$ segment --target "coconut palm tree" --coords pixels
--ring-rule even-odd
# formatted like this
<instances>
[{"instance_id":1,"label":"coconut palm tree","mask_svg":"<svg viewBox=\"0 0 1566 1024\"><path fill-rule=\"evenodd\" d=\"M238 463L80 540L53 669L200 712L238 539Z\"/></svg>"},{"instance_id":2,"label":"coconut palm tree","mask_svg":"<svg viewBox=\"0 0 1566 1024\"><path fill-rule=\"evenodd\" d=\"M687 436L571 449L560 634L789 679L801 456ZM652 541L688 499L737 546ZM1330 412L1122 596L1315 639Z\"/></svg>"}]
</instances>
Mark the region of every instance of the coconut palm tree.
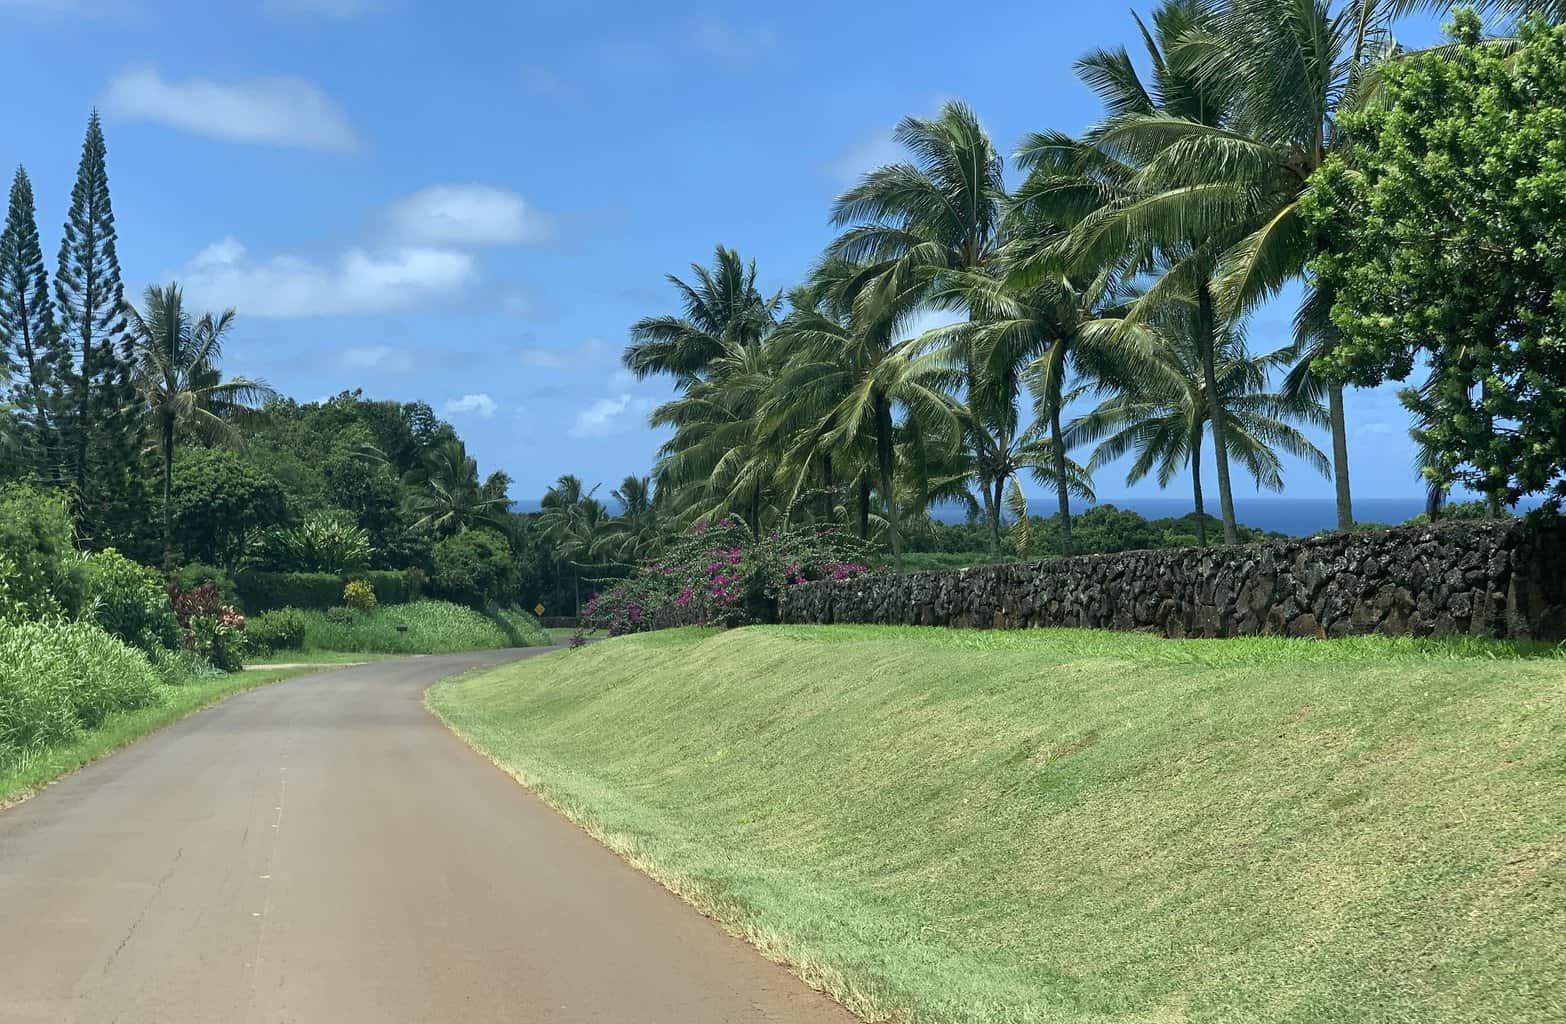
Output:
<instances>
[{"instance_id":1,"label":"coconut palm tree","mask_svg":"<svg viewBox=\"0 0 1566 1024\"><path fill-rule=\"evenodd\" d=\"M608 517L605 507L593 497L598 488L586 489L580 478L569 474L561 476L545 493L538 516L538 527L553 546L556 557L557 581L562 572L561 562L572 561L576 614L580 615L581 595L581 566L577 557L590 553Z\"/></svg>"},{"instance_id":2,"label":"coconut palm tree","mask_svg":"<svg viewBox=\"0 0 1566 1024\"><path fill-rule=\"evenodd\" d=\"M781 294L765 297L756 286L756 262L746 263L737 251L720 246L716 247L712 269L692 263L693 284L671 274L666 278L679 294L684 313L642 318L631 326L631 342L623 356L624 365L641 379L654 375L672 376L682 390L705 376L711 363L732 348L744 348L760 343L773 329L782 301Z\"/></svg>"},{"instance_id":3,"label":"coconut palm tree","mask_svg":"<svg viewBox=\"0 0 1566 1024\"><path fill-rule=\"evenodd\" d=\"M1202 355L1189 331L1191 317L1165 317L1160 325L1140 328L1163 335L1162 343L1149 348L1157 354L1152 363L1138 362L1134 368L1106 369L1099 390L1112 396L1070 424L1065 434L1068 446L1097 443L1087 467L1094 471L1130 453L1136 454L1125 479L1128 487L1155 473L1160 486L1166 488L1177 472L1189 469L1200 545L1208 544L1201 469L1204 434L1212 430L1211 408L1217 407L1226 424L1230 457L1254 479L1259 489L1283 490L1281 451L1303 460L1328 477L1331 463L1294 424L1325 425L1325 410L1309 398L1266 392L1270 369L1291 357L1291 347L1261 357L1250 354L1239 331L1226 330L1220 346L1217 402L1208 397Z\"/></svg>"},{"instance_id":4,"label":"coconut palm tree","mask_svg":"<svg viewBox=\"0 0 1566 1024\"><path fill-rule=\"evenodd\" d=\"M906 118L896 127L895 138L908 152L912 161L882 166L869 172L833 204L832 223L843 232L828 246L827 260L857 267L868 301L886 308L928 298L946 272L985 272L1000 250L1002 221L1007 200L1002 159L972 108L953 100L934 119ZM991 464L985 452L1006 445L992 431L1004 432L1008 416L972 418L968 441L984 485L980 489L987 507L994 503L994 487L987 474ZM977 391L979 368L971 362L964 364L967 391ZM948 308L958 293L947 289Z\"/></svg>"},{"instance_id":5,"label":"coconut palm tree","mask_svg":"<svg viewBox=\"0 0 1566 1024\"><path fill-rule=\"evenodd\" d=\"M197 319L184 309L181 287L172 283L163 287L151 286L145 291L143 311L125 303L135 388L142 401L141 411L155 431L162 467L164 563L173 563L173 513L171 496L175 448L181 430L187 430L210 442L236 442L233 421L239 413L254 409L275 395L264 381L243 376L222 380L218 369L223 343L236 318L232 308L217 315L206 313Z\"/></svg>"},{"instance_id":6,"label":"coconut palm tree","mask_svg":"<svg viewBox=\"0 0 1566 1024\"><path fill-rule=\"evenodd\" d=\"M634 564L654 554L662 545L661 513L665 502L653 486L651 477L630 475L610 494L620 505L620 511L611 517L603 530L594 554L604 554L625 563Z\"/></svg>"},{"instance_id":7,"label":"coconut palm tree","mask_svg":"<svg viewBox=\"0 0 1566 1024\"><path fill-rule=\"evenodd\" d=\"M418 466L405 476L404 483L408 493L405 499L406 511L412 520L410 531L443 537L452 536L474 527L489 526L504 531L503 515L510 503L505 497L486 493L480 485L477 463L467 452L463 441L452 439L439 443L424 453Z\"/></svg>"}]
</instances>

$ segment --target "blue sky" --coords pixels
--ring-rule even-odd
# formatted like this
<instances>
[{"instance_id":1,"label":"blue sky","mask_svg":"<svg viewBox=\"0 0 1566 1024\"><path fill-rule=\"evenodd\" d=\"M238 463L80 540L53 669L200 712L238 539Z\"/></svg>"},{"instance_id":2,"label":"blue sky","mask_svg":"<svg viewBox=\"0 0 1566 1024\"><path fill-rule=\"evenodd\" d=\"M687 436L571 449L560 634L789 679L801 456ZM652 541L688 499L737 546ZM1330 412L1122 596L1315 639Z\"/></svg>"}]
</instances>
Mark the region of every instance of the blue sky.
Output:
<instances>
[{"instance_id":1,"label":"blue sky","mask_svg":"<svg viewBox=\"0 0 1566 1024\"><path fill-rule=\"evenodd\" d=\"M88 109L103 111L125 280L135 295L148 283L179 278L202 307L236 306L241 316L225 369L257 375L305 401L357 386L373 397L425 400L457 425L486 470L502 467L516 479L515 497L534 498L563 471L608 484L649 467L660 439L644 425L647 410L669 395L666 385L634 382L617 367L628 324L641 315L674 311L663 277L727 243L756 259L769 290L797 280L829 237L828 204L859 172L898 158L890 130L904 114L931 114L950 96L970 102L1005 152L1028 130L1080 130L1099 117L1093 96L1072 77L1071 61L1090 47L1133 42L1134 25L1119 3L988 3L954 26L950 3L649 4L587 0L555 5L474 1L458 5L399 0L0 0L0 86L10 98L4 159L25 163L34 181L47 253L57 245ZM1417 494L1404 412L1389 389L1350 396L1352 470L1357 494L1386 497ZM1256 348L1287 339L1288 308L1263 310L1250 332ZM1329 496L1332 484L1293 464L1286 476L1291 496ZM1126 488L1121 467L1098 476L1100 495L1157 494L1154 484ZM1431 29L1419 23L1403 34L1419 42Z\"/></svg>"}]
</instances>

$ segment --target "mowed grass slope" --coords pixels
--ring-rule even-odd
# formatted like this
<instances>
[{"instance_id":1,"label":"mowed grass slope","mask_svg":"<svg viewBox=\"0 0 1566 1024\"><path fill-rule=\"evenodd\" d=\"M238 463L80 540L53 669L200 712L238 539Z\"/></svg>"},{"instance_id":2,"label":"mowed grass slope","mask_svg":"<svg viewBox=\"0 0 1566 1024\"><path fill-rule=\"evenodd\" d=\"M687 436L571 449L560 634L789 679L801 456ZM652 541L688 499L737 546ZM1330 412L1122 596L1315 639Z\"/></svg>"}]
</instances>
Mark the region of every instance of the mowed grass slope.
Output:
<instances>
[{"instance_id":1,"label":"mowed grass slope","mask_svg":"<svg viewBox=\"0 0 1566 1024\"><path fill-rule=\"evenodd\" d=\"M914 1021L1139 1022L1536 1022L1566 1020L1566 661L1477 644L1451 647L1402 641L1178 641L1088 632L987 633L876 627L763 627L723 633L685 630L625 638L520 663L436 687L431 705L474 742L641 866L864 1015Z\"/></svg>"}]
</instances>

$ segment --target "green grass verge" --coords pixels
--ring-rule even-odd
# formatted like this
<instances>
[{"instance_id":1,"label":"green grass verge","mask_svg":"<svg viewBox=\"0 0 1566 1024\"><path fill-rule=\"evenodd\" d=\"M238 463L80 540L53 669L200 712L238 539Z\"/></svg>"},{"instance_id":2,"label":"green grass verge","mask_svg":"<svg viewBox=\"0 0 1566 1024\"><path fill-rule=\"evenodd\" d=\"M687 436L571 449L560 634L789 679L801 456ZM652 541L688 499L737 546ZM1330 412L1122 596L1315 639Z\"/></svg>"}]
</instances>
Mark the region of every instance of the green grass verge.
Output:
<instances>
[{"instance_id":1,"label":"green grass verge","mask_svg":"<svg viewBox=\"0 0 1566 1024\"><path fill-rule=\"evenodd\" d=\"M1378 639L1181 641L1081 631L994 633L878 627L764 627L721 633L689 629L631 637L533 659L435 687L430 705L473 743L645 870L865 1016L922 1022L1543 1022L1563 1019L1566 980L1559 963L1566 922L1566 660L1543 649Z\"/></svg>"},{"instance_id":2,"label":"green grass verge","mask_svg":"<svg viewBox=\"0 0 1566 1024\"><path fill-rule=\"evenodd\" d=\"M269 669L196 679L180 685L159 686L163 699L155 705L108 716L100 726L67 743L39 750L28 751L18 762L0 767L0 809L26 798L58 777L76 770L129 744L149 733L235 694L284 679L308 673L312 669Z\"/></svg>"},{"instance_id":3,"label":"green grass verge","mask_svg":"<svg viewBox=\"0 0 1566 1024\"><path fill-rule=\"evenodd\" d=\"M412 654L445 653L470 650L549 645L550 638L534 616L512 610L482 613L466 607L442 601L420 601L407 604L383 606L370 611L354 613L351 623L330 623L323 611L306 611L305 651L328 651L354 653ZM291 651L276 651L274 656L284 660Z\"/></svg>"}]
</instances>

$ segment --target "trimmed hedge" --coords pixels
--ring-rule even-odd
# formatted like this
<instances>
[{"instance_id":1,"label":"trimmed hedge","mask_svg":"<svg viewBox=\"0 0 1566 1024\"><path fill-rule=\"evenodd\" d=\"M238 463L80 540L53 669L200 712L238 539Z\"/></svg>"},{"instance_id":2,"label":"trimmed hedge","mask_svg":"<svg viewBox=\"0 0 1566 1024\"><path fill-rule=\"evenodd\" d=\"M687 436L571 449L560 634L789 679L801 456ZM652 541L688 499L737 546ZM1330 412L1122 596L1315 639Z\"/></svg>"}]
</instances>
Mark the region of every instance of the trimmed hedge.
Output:
<instances>
[{"instance_id":1,"label":"trimmed hedge","mask_svg":"<svg viewBox=\"0 0 1566 1024\"><path fill-rule=\"evenodd\" d=\"M368 571L347 576L325 573L288 573L253 571L242 573L236 580L239 598L244 611L251 615L286 607L314 610L321 610L342 605L345 587L353 580L363 580L372 585L378 604L403 604L418 600L425 576L416 570L404 571Z\"/></svg>"}]
</instances>

